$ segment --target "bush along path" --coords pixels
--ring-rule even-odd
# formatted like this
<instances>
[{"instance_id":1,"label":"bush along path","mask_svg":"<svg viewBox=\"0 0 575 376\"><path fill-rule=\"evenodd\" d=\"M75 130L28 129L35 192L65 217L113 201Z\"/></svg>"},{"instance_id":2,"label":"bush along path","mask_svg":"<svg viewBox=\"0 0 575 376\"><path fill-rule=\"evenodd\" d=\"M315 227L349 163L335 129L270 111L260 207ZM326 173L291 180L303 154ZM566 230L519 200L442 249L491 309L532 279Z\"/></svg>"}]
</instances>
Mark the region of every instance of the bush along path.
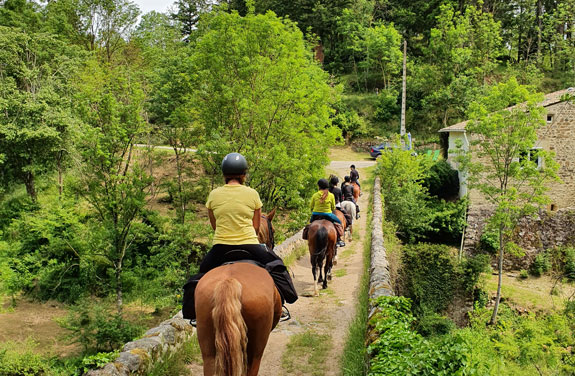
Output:
<instances>
[{"instance_id":1,"label":"bush along path","mask_svg":"<svg viewBox=\"0 0 575 376\"><path fill-rule=\"evenodd\" d=\"M346 241L346 246L338 249L338 263L332 270L332 278L326 290L320 289L320 297L313 297L313 280L307 243L295 251L303 255L289 267L293 275L294 283L300 297L296 303L288 306L292 317L290 321L280 322L272 332L267 345L259 374L276 376L285 375L341 375L340 363L350 323L354 320L357 303L357 295L363 270L363 242L366 231L366 218L369 190L364 187L364 194L360 197L361 219L354 221L353 242ZM336 172L340 178L348 174L350 162L332 162L330 170ZM201 364L189 364L193 374L201 374ZM356 163L362 177L366 176L360 167L369 167Z\"/></svg>"}]
</instances>

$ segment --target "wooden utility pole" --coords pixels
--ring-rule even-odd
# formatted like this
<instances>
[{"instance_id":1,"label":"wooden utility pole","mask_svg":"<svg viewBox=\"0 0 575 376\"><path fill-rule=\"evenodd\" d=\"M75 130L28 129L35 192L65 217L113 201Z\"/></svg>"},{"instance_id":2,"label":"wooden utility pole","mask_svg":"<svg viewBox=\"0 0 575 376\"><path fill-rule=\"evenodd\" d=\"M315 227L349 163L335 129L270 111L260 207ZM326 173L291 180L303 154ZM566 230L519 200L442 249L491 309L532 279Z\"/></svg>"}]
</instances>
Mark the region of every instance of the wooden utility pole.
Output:
<instances>
[{"instance_id":1,"label":"wooden utility pole","mask_svg":"<svg viewBox=\"0 0 575 376\"><path fill-rule=\"evenodd\" d=\"M406 56L407 42L408 41L404 40L403 63L403 71L402 94L401 112L400 129L400 135L403 137L406 133L405 121L406 101Z\"/></svg>"}]
</instances>

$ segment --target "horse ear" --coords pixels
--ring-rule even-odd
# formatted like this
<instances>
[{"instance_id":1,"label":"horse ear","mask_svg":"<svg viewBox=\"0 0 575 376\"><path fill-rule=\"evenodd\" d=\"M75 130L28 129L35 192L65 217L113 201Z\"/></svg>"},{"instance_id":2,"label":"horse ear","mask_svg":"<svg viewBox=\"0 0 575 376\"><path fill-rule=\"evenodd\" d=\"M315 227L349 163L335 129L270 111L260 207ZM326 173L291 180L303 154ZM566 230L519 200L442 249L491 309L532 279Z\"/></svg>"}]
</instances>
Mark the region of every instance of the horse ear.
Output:
<instances>
[{"instance_id":1,"label":"horse ear","mask_svg":"<svg viewBox=\"0 0 575 376\"><path fill-rule=\"evenodd\" d=\"M271 221L272 221L274 216L276 212L276 208L274 207L267 215L267 216L270 222Z\"/></svg>"}]
</instances>

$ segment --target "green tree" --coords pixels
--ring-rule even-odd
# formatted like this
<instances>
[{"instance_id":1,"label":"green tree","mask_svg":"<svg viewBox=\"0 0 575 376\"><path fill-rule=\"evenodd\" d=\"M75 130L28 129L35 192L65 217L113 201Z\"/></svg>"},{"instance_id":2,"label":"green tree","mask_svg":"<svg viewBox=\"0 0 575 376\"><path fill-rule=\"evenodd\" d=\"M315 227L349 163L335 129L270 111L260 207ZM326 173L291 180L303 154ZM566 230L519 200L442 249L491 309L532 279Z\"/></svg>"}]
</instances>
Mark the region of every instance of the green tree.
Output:
<instances>
[{"instance_id":1,"label":"green tree","mask_svg":"<svg viewBox=\"0 0 575 376\"><path fill-rule=\"evenodd\" d=\"M24 183L29 196L36 200L36 178L39 174L50 171L57 165L61 182L62 163L69 145L69 141L76 119L71 113L72 101L69 84L80 64L81 55L77 51L47 34L31 34L15 29L0 26L0 96L0 153L3 172L0 176L1 183L6 186L14 182Z\"/></svg>"},{"instance_id":2,"label":"green tree","mask_svg":"<svg viewBox=\"0 0 575 376\"><path fill-rule=\"evenodd\" d=\"M402 62L401 37L398 31L391 25L387 26L382 24L369 28L365 30L365 48L367 69L372 66L380 72L383 83L383 87L385 90L389 89L392 83L392 77L400 71Z\"/></svg>"},{"instance_id":3,"label":"green tree","mask_svg":"<svg viewBox=\"0 0 575 376\"><path fill-rule=\"evenodd\" d=\"M498 287L495 305L491 319L492 325L496 322L501 293L504 254L510 252L518 252L518 246L512 242L512 233L521 217L534 213L539 206L547 202L546 192L546 183L553 179L558 179L556 172L559 166L554 160L552 154L542 149L533 150L537 142L537 130L545 125L544 108L538 105L543 95L531 93L528 87L518 84L514 78L491 88L487 94L478 101L471 104L469 114L470 120L466 128L471 137L471 152L461 159L469 172L468 180L469 187L482 193L488 202L494 206L495 212L489 220L489 226L497 232L499 241L498 268ZM536 158L543 162L537 164Z\"/></svg>"},{"instance_id":4,"label":"green tree","mask_svg":"<svg viewBox=\"0 0 575 376\"><path fill-rule=\"evenodd\" d=\"M123 302L123 293L122 276L124 259L131 250L134 223L138 220L146 204L147 189L151 183L151 179L138 161L146 158L136 158L133 146L136 138L147 131L143 108L146 98L142 89L141 78L127 66L101 67L92 60L80 78L78 101L79 113L86 124L83 130L82 137L78 142L81 161L74 186L76 192L87 200L97 213L97 219L100 223L102 243L98 254L108 260L113 269L115 282L117 309L121 314Z\"/></svg>"},{"instance_id":5,"label":"green tree","mask_svg":"<svg viewBox=\"0 0 575 376\"><path fill-rule=\"evenodd\" d=\"M198 136L198 154L209 174L214 177L219 176L219 166L224 155L233 151L244 153L249 160L249 184L257 189L265 202L301 202L301 197L308 193L315 179L323 173L323 167L327 162L327 149L341 134L338 128L331 125L330 116L333 112L330 105L337 99L337 92L328 85L328 76L314 61L300 31L293 22L279 18L271 12L264 15L249 14L243 18L236 13L217 12L199 24L200 36L191 57L192 69L185 72L193 78L195 88L187 103L195 118L194 125L202 131Z\"/></svg>"},{"instance_id":6,"label":"green tree","mask_svg":"<svg viewBox=\"0 0 575 376\"><path fill-rule=\"evenodd\" d=\"M424 237L426 233L431 230L430 224L433 219L432 213L428 210L427 197L427 191L423 184L423 180L432 162L424 155L413 156L412 151L403 149L399 139L395 139L391 150L383 152L377 162L377 173L381 178L381 183L386 219L395 223L403 234L403 237L411 241Z\"/></svg>"}]
</instances>

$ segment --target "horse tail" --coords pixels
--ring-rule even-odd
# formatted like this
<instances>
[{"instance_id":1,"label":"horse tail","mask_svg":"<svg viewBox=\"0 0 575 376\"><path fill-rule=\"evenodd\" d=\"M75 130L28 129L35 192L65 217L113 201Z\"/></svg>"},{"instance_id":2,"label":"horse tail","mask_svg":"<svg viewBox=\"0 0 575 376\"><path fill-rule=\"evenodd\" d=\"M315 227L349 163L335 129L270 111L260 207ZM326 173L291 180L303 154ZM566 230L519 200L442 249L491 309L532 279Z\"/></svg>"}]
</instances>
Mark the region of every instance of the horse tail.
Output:
<instances>
[{"instance_id":1,"label":"horse tail","mask_svg":"<svg viewBox=\"0 0 575 376\"><path fill-rule=\"evenodd\" d=\"M213 293L213 298L214 304L212 314L215 330L215 337L216 357L215 362L216 376L243 376L247 374L247 327L241 313L241 304L242 286L236 279L228 278L217 283Z\"/></svg>"},{"instance_id":2,"label":"horse tail","mask_svg":"<svg viewBox=\"0 0 575 376\"><path fill-rule=\"evenodd\" d=\"M324 226L320 226L316 233L315 240L315 246L314 255L317 259L322 260L325 255L327 249L328 243L328 230Z\"/></svg>"}]
</instances>

